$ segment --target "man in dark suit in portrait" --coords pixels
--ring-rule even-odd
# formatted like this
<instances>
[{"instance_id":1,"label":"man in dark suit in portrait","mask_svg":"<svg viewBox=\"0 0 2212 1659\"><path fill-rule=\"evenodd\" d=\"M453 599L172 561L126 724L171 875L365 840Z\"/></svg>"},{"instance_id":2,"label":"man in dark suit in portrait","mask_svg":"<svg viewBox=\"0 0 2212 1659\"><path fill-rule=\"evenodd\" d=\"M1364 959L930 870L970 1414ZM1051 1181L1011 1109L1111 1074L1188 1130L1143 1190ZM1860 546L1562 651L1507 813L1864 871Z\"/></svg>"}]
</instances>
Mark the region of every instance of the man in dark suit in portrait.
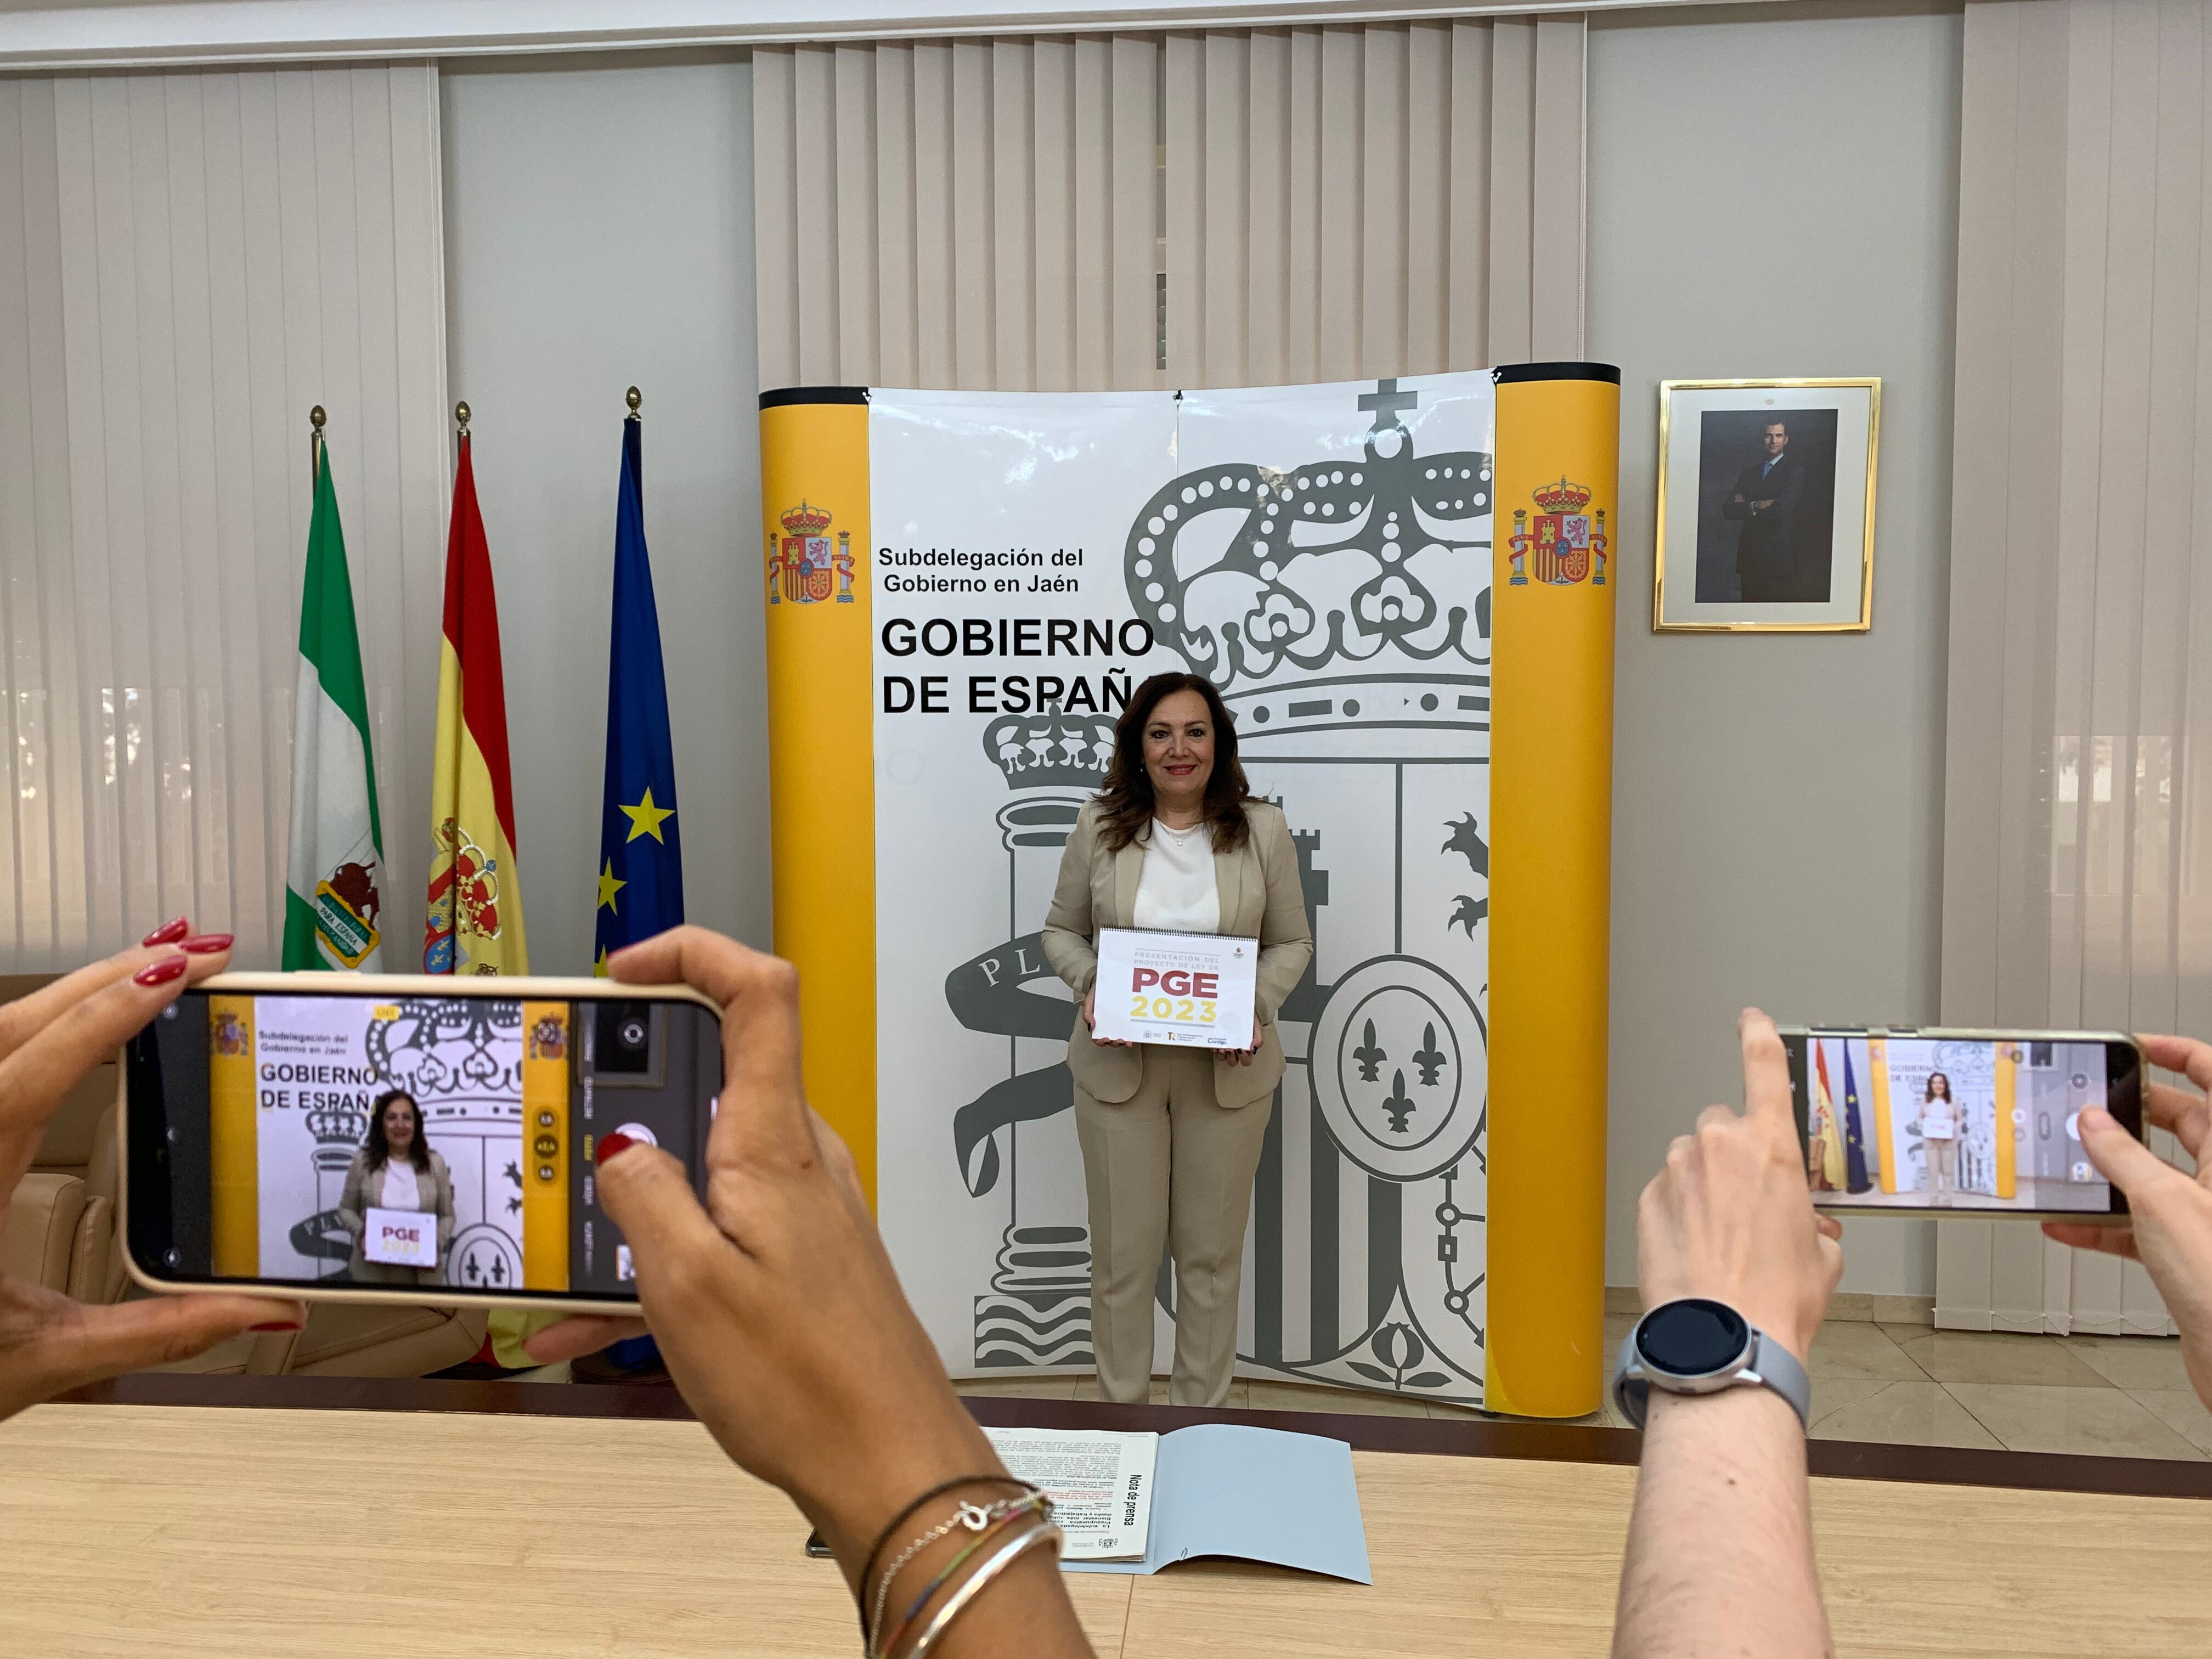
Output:
<instances>
[{"instance_id":1,"label":"man in dark suit in portrait","mask_svg":"<svg viewBox=\"0 0 2212 1659\"><path fill-rule=\"evenodd\" d=\"M1786 418L1778 417L1765 423L1763 436L1764 458L1744 467L1723 508L1723 519L1741 521L1736 562L1742 602L1785 601L1796 598L1797 514L1808 483L1803 465L1789 454L1790 434Z\"/></svg>"}]
</instances>

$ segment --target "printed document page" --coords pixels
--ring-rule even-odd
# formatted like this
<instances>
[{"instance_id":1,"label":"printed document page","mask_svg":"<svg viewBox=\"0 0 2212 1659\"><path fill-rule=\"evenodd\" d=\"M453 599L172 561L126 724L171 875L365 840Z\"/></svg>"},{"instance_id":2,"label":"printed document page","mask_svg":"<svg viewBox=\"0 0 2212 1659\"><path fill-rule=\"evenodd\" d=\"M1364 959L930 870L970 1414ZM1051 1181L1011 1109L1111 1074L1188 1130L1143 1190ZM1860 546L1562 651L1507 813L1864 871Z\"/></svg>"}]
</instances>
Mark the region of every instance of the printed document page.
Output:
<instances>
[{"instance_id":1,"label":"printed document page","mask_svg":"<svg viewBox=\"0 0 2212 1659\"><path fill-rule=\"evenodd\" d=\"M1240 1050L1251 1042L1260 942L1255 938L1104 927L1098 933L1093 1035L1107 1040Z\"/></svg>"},{"instance_id":2,"label":"printed document page","mask_svg":"<svg viewBox=\"0 0 2212 1659\"><path fill-rule=\"evenodd\" d=\"M1099 1562L1142 1559L1146 1555L1153 1504L1153 1483L1159 1436L1152 1432L1081 1431L990 1427L985 1431L1012 1475L1043 1489L1056 1504L1053 1518L1066 1534L1063 1560Z\"/></svg>"}]
</instances>

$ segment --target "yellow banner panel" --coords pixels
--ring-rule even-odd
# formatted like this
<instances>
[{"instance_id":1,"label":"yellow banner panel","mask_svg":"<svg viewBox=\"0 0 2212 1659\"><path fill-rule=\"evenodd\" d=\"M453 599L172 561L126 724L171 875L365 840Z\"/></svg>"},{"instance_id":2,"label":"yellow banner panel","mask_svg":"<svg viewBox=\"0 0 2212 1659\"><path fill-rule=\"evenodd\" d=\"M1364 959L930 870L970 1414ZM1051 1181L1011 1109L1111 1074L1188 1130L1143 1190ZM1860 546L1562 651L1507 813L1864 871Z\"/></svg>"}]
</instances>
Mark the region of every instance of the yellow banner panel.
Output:
<instances>
[{"instance_id":1,"label":"yellow banner panel","mask_svg":"<svg viewBox=\"0 0 2212 1659\"><path fill-rule=\"evenodd\" d=\"M761 596L766 611L775 949L800 970L805 1085L811 1103L848 1142L872 1206L876 1194L876 1048L874 824L868 406L860 388L811 388L763 394L760 423L764 546Z\"/></svg>"},{"instance_id":2,"label":"yellow banner panel","mask_svg":"<svg viewBox=\"0 0 2212 1659\"><path fill-rule=\"evenodd\" d=\"M1996 1166L1995 1174L1996 1196L2008 1200L2015 1197L2017 1188L2015 1111L2018 1048L2011 1043L1996 1044L1995 1121L1994 1128Z\"/></svg>"},{"instance_id":3,"label":"yellow banner panel","mask_svg":"<svg viewBox=\"0 0 2212 1659\"><path fill-rule=\"evenodd\" d=\"M523 1288L562 1291L568 1288L569 1259L568 1152L573 1007L568 1001L526 1001L522 1006L525 1040L522 1083L525 1153L523 1194Z\"/></svg>"},{"instance_id":4,"label":"yellow banner panel","mask_svg":"<svg viewBox=\"0 0 2212 1659\"><path fill-rule=\"evenodd\" d=\"M1599 1407L1602 1380L1613 627L1617 586L1610 536L1618 522L1619 374L1608 366L1565 363L1513 366L1498 370L1492 612L1489 1195L1486 1407L1493 1412L1538 1417L1583 1415Z\"/></svg>"},{"instance_id":5,"label":"yellow banner panel","mask_svg":"<svg viewBox=\"0 0 2212 1659\"><path fill-rule=\"evenodd\" d=\"M209 998L210 1118L213 1273L222 1277L258 1277L258 1130L256 1112L254 998L244 995Z\"/></svg>"},{"instance_id":6,"label":"yellow banner panel","mask_svg":"<svg viewBox=\"0 0 2212 1659\"><path fill-rule=\"evenodd\" d=\"M1879 1179L1882 1192L1892 1194L1899 1192L1898 1160L1894 1152L1890 1107L1890 1080L1886 1041L1876 1038L1869 1040L1869 1068Z\"/></svg>"}]
</instances>

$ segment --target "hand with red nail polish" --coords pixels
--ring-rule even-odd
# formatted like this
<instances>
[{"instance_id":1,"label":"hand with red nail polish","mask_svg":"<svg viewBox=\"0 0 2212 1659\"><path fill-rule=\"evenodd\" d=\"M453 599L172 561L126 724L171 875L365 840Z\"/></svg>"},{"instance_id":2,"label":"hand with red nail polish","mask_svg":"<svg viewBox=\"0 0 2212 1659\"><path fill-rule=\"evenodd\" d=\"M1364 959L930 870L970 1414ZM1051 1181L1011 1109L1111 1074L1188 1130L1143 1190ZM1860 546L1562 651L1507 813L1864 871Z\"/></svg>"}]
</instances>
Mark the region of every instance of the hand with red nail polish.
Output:
<instances>
[{"instance_id":1,"label":"hand with red nail polish","mask_svg":"<svg viewBox=\"0 0 2212 1659\"><path fill-rule=\"evenodd\" d=\"M191 935L180 940L177 948L191 955L202 956L228 952L234 943L234 935L227 933Z\"/></svg>"},{"instance_id":2,"label":"hand with red nail polish","mask_svg":"<svg viewBox=\"0 0 2212 1659\"><path fill-rule=\"evenodd\" d=\"M0 1207L8 1205L34 1156L50 1117L73 1088L194 981L219 972L228 960L228 940L179 950L190 925L180 919L156 931L153 942L83 969L0 1008ZM295 1302L219 1293L156 1297L108 1305L88 1305L0 1270L0 1419L62 1391L117 1374L186 1358L258 1324L296 1328L304 1316Z\"/></svg>"},{"instance_id":3,"label":"hand with red nail polish","mask_svg":"<svg viewBox=\"0 0 2212 1659\"><path fill-rule=\"evenodd\" d=\"M189 918L180 915L164 923L149 933L142 942L144 946L152 947L173 944L184 939L191 931Z\"/></svg>"},{"instance_id":4,"label":"hand with red nail polish","mask_svg":"<svg viewBox=\"0 0 2212 1659\"><path fill-rule=\"evenodd\" d=\"M597 1197L632 1250L645 1318L684 1396L734 1462L790 1493L857 1585L875 1535L917 1497L946 1483L1005 1474L989 1443L952 1389L931 1340L904 1297L842 1140L811 1109L803 1090L797 976L790 964L696 927L668 932L609 958L612 978L635 985L686 981L723 1007L723 1082L700 1183L667 1152L611 1133L595 1148ZM1018 1651L1034 1659L1067 1659L1090 1652L1051 1558L1036 1553L1015 1564L933 1650L945 1659ZM525 1343L540 1362L598 1346L620 1333L616 1322L568 1320Z\"/></svg>"}]
</instances>

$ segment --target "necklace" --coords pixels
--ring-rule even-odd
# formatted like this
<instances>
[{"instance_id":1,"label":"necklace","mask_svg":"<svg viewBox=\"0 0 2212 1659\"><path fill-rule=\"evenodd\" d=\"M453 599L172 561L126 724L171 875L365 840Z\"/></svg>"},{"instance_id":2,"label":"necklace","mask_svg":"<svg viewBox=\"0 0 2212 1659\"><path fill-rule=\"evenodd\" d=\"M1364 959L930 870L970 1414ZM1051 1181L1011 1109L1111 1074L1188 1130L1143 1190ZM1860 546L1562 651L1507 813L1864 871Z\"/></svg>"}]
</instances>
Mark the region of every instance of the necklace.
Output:
<instances>
[{"instance_id":1,"label":"necklace","mask_svg":"<svg viewBox=\"0 0 2212 1659\"><path fill-rule=\"evenodd\" d=\"M1187 827L1180 828L1170 824L1163 818L1155 818L1160 829L1179 845L1186 842L1200 830L1205 827L1205 820Z\"/></svg>"}]
</instances>

